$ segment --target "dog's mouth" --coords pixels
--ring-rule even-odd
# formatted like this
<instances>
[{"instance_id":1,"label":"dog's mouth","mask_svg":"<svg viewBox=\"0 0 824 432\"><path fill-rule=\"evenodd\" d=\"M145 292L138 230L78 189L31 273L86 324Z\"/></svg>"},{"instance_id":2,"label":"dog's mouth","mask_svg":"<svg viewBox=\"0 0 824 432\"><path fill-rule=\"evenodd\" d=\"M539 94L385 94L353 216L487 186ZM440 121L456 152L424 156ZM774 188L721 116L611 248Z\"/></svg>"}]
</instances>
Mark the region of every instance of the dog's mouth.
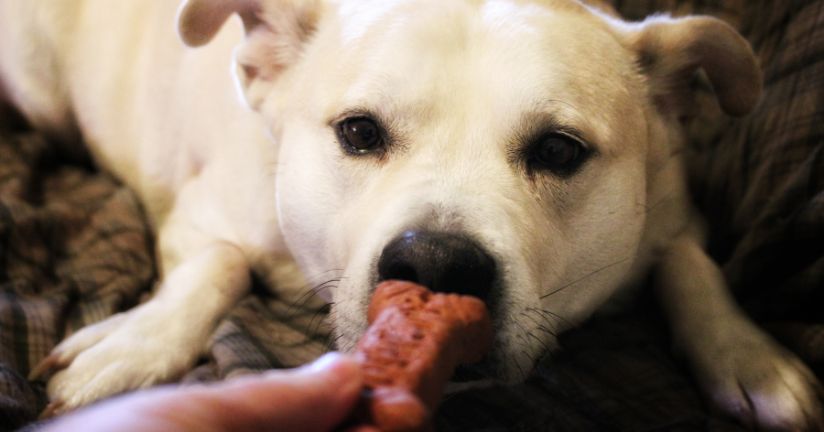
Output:
<instances>
[{"instance_id":1,"label":"dog's mouth","mask_svg":"<svg viewBox=\"0 0 824 432\"><path fill-rule=\"evenodd\" d=\"M497 262L481 244L468 235L452 233L412 230L407 230L386 244L377 260L374 285L386 280L404 280L422 285L434 292L468 295L478 298L485 303L494 322L495 311L494 302L500 288L498 266ZM476 364L458 366L450 382L465 383L489 379L494 376L491 356L487 355L482 361Z\"/></svg>"},{"instance_id":2,"label":"dog's mouth","mask_svg":"<svg viewBox=\"0 0 824 432\"><path fill-rule=\"evenodd\" d=\"M450 380L451 382L460 383L472 382L486 380L494 377L490 370L486 361L479 362L481 363L459 365L454 372Z\"/></svg>"},{"instance_id":3,"label":"dog's mouth","mask_svg":"<svg viewBox=\"0 0 824 432\"><path fill-rule=\"evenodd\" d=\"M498 284L498 266L496 261L479 242L466 234L460 233L414 230L407 230L387 243L381 252L377 265L377 283L387 280L404 280L422 285L434 292L449 293L474 296L484 302L491 315L494 309L491 301L494 297ZM476 373L468 370L460 374L470 380Z\"/></svg>"}]
</instances>

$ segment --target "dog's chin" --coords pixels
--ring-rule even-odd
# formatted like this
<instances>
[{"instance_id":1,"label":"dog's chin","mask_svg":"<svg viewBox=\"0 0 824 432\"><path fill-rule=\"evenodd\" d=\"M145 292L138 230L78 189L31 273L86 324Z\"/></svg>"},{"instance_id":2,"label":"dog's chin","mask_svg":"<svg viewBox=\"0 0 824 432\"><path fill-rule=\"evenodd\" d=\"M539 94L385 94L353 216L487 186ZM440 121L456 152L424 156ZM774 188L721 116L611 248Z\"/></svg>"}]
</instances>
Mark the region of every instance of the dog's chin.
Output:
<instances>
[{"instance_id":1,"label":"dog's chin","mask_svg":"<svg viewBox=\"0 0 824 432\"><path fill-rule=\"evenodd\" d=\"M490 377L481 371L477 371L475 365L462 365L457 368L453 376L447 384L445 390L445 394L453 394L469 390L485 388L501 384L501 381L493 377Z\"/></svg>"},{"instance_id":2,"label":"dog's chin","mask_svg":"<svg viewBox=\"0 0 824 432\"><path fill-rule=\"evenodd\" d=\"M456 388L479 385L488 385L492 384L507 385L519 384L528 378L533 368L531 364L527 365L515 362L513 358L505 353L501 352L493 351L478 363L459 365L454 372L449 382Z\"/></svg>"},{"instance_id":3,"label":"dog's chin","mask_svg":"<svg viewBox=\"0 0 824 432\"><path fill-rule=\"evenodd\" d=\"M483 361L475 364L469 364L459 365L454 372L450 380L451 383L468 383L478 381L501 381L495 372L495 368L489 362Z\"/></svg>"}]
</instances>

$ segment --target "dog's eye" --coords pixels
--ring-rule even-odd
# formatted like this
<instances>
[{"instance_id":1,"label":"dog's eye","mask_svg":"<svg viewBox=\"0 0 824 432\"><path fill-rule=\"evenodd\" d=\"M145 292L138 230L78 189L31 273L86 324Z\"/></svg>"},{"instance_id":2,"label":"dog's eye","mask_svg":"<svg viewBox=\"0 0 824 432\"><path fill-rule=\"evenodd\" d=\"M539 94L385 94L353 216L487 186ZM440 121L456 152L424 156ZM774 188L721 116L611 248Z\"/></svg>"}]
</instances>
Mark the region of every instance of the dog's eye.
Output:
<instances>
[{"instance_id":1,"label":"dog's eye","mask_svg":"<svg viewBox=\"0 0 824 432\"><path fill-rule=\"evenodd\" d=\"M588 155L588 151L580 141L567 135L559 133L550 133L536 141L529 149L528 160L529 167L534 170L548 170L555 174L562 176L568 176L574 174L577 169L582 165Z\"/></svg>"},{"instance_id":2,"label":"dog's eye","mask_svg":"<svg viewBox=\"0 0 824 432\"><path fill-rule=\"evenodd\" d=\"M366 117L356 117L343 120L339 125L339 137L344 148L348 153L357 155L370 153L383 147L383 139L380 127L374 120Z\"/></svg>"}]
</instances>

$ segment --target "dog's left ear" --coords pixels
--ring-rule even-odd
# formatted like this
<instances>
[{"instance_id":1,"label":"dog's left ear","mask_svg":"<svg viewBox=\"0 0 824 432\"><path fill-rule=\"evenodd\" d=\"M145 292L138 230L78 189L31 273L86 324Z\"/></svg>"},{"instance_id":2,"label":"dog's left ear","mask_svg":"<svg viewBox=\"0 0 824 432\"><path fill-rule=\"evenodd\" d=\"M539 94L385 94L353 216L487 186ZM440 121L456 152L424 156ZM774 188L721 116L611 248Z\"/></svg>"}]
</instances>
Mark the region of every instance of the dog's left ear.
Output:
<instances>
[{"instance_id":1,"label":"dog's left ear","mask_svg":"<svg viewBox=\"0 0 824 432\"><path fill-rule=\"evenodd\" d=\"M655 16L646 20L630 31L630 44L637 54L639 66L649 79L652 96L661 109L679 117L688 116L692 106L692 96L690 86L698 70L704 71L712 86L722 109L730 115L743 115L751 111L757 104L761 94L762 78L756 58L748 42L729 25L718 19L705 16L694 16L682 18L672 18L664 16Z\"/></svg>"},{"instance_id":2,"label":"dog's left ear","mask_svg":"<svg viewBox=\"0 0 824 432\"><path fill-rule=\"evenodd\" d=\"M273 81L287 68L298 60L305 44L314 33L321 10L321 0L184 0L178 14L178 31L182 40L189 46L200 46L208 43L216 34L231 15L236 13L242 20L247 38L236 52L237 74L248 104L254 108L258 107L265 97Z\"/></svg>"}]
</instances>

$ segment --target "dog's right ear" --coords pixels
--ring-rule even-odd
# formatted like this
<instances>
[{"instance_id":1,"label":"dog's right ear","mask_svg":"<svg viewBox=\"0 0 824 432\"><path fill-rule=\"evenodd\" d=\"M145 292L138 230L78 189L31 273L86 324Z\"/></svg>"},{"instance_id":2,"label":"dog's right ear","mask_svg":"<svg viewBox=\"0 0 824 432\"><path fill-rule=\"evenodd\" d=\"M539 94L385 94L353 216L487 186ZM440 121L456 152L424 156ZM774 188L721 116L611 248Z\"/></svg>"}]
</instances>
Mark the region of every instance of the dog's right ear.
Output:
<instances>
[{"instance_id":1,"label":"dog's right ear","mask_svg":"<svg viewBox=\"0 0 824 432\"><path fill-rule=\"evenodd\" d=\"M268 93L272 83L280 73L299 59L304 45L314 33L321 10L321 0L184 0L178 14L178 30L181 38L188 46L200 46L208 43L216 34L232 14L236 14L242 19L247 39L239 48L235 55L238 79L244 91L247 102L252 108L257 108Z\"/></svg>"}]
</instances>

